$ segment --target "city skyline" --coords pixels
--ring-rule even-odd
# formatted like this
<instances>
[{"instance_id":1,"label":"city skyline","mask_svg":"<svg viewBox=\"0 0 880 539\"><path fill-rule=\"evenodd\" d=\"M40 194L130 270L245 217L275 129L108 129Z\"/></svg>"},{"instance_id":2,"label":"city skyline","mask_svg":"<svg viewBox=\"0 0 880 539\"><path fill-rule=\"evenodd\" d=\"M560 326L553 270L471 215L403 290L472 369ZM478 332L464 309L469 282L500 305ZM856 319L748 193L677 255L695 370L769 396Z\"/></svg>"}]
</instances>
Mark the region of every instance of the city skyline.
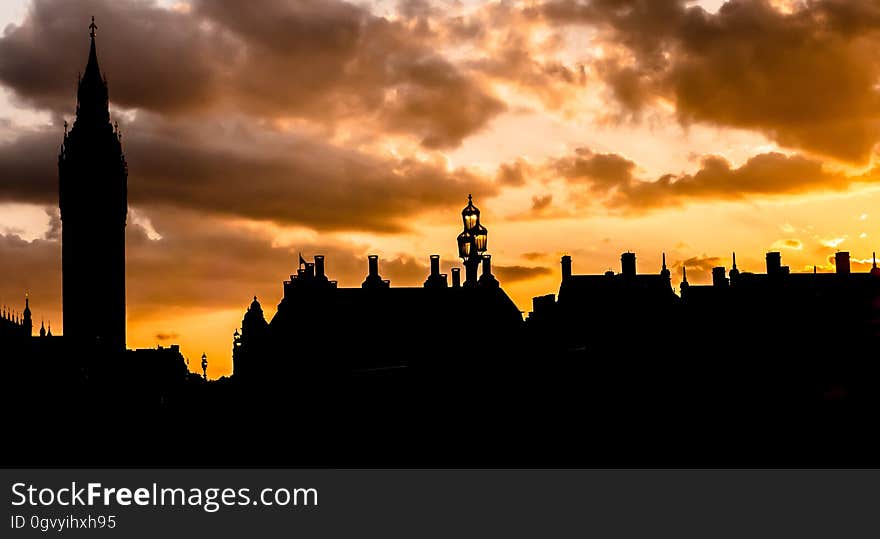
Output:
<instances>
[{"instance_id":1,"label":"city skyline","mask_svg":"<svg viewBox=\"0 0 880 539\"><path fill-rule=\"evenodd\" d=\"M131 166L132 211L129 217L129 347L180 342L190 360L208 351L211 378L230 372L231 335L252 295L260 296L270 318L281 293L279 282L295 268L297 253L327 255L328 270L346 287L363 280L367 253L381 254L383 276L400 286L421 284L428 272L428 254L440 254L444 272L456 258L454 236L463 196L473 190L491 227L494 270L521 310L528 311L531 297L556 291L560 255L573 254L576 273L597 273L615 267L620 251L639 252L639 273L658 273L664 250L674 271L687 264L690 282L709 282L711 266L730 266L730 251L737 250L740 269L760 271L767 250L782 250L793 271L834 271L829 259L838 249L852 252L854 272L870 269L877 191L857 184L872 182L873 144L854 139L852 152L812 133L783 132L768 137L765 126L749 128L695 116L683 143L672 144L667 136L641 132L659 151L677 147L682 175L652 182L676 166L631 142L612 141L662 118L662 102L642 111L649 119L603 124L588 107L573 125L605 131L601 147L577 146L565 138L536 141L534 153L496 148L506 142L505 123L515 122L529 135L528 121L558 123L583 89L566 63L536 62L546 70L511 75L499 67L429 53L414 43L379 58L349 58L363 70L382 59L405 71L390 80L372 80L376 73L358 70L345 84L363 84L389 99L371 116L367 103L351 103L352 111L330 111L323 119L296 103L278 102L284 118L261 109L247 87L201 96L198 82L191 88L169 79L165 103L119 62L129 49L123 28L160 49L152 59L158 62L186 44L156 38L202 37L187 26L196 15L237 31L242 55L259 46L250 28L234 27L229 10L192 3L108 7L96 2L61 8L52 2L36 2L34 11L0 37L0 82L6 90L0 147L3 260L6 266L1 301L16 306L25 289L31 292L37 318L60 319L60 265L56 224L44 212L57 192L52 156L40 163L33 155L55 154L61 138L59 123L72 118L71 85L63 84L68 73L83 70L88 43L83 28L90 9L97 16L100 54L110 86L112 114L121 126ZM345 3L329 13L328 28L349 28L363 41L411 38L421 20L453 32L453 22L426 4L403 3L388 16ZM552 27L553 10L548 7L537 23L525 23L526 7L466 6L474 23L504 16L511 30L537 32ZM60 68L31 79L21 59L33 58L36 66L49 67L36 44L44 37L62 41L66 50L47 49ZM303 37L285 45L331 56L347 43L341 30L337 41L310 43ZM539 92L527 85L529 76L562 75L563 84ZM793 24L796 13L761 12L754 2L739 2L741 9ZM188 75L160 63L138 62L148 76ZM466 110L457 116L445 93L450 90L464 92ZM290 148L316 156L314 162L286 161L279 156ZM614 78L602 78L595 63L588 67L595 83L613 88ZM717 12L703 15L733 28L734 15ZM688 131L671 115L659 131ZM419 113L426 103L448 115L440 118ZM518 99L535 100L531 112L516 111ZM28 35L50 29L56 16L64 32ZM291 18L316 16L308 4ZM567 146L566 153L540 148L555 143ZM352 126L356 117L366 117L374 125ZM521 95L509 97L504 84L518 89ZM209 61L202 75L216 76ZM572 52L546 45L563 57ZM730 165L707 155L724 154ZM318 99L305 88L301 99ZM193 103L208 98L205 111ZM370 130L384 136L367 141ZM238 117L222 121L232 109ZM282 80L284 90L297 82Z\"/></svg>"}]
</instances>

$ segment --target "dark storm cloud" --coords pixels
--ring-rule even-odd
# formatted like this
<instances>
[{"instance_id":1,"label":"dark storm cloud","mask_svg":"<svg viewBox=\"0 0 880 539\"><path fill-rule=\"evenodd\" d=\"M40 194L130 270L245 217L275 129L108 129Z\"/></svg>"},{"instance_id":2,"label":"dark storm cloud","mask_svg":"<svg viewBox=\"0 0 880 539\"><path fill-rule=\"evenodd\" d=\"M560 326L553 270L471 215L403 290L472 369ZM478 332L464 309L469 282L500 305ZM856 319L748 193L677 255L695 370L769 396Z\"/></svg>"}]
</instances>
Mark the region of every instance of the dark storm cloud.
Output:
<instances>
[{"instance_id":1,"label":"dark storm cloud","mask_svg":"<svg viewBox=\"0 0 880 539\"><path fill-rule=\"evenodd\" d=\"M53 0L35 0L30 4L26 18L20 26L8 25L0 38L0 81L22 100L33 106L65 114L73 109L77 74L84 68L89 46L87 28L90 15L95 15L98 25L99 57L103 73L108 79L113 102L123 107L145 108L165 112L176 112L202 108L214 99L221 88L223 58L231 55L230 43L221 33L201 30L195 18L157 7L152 1L137 0L122 2L95 0L72 2Z\"/></svg>"},{"instance_id":2,"label":"dark storm cloud","mask_svg":"<svg viewBox=\"0 0 880 539\"><path fill-rule=\"evenodd\" d=\"M223 215L301 225L317 229L356 230L391 232L407 229L407 220L425 211L457 206L468 191L484 197L496 193L495 184L464 169L447 171L444 163L375 156L298 136L257 128L242 122L192 124L180 121L171 122L143 116L125 128L124 144L130 169L129 190L132 205L167 205ZM0 146L0 201L21 201L50 204L57 202L57 150L62 134L51 128L29 132Z\"/></svg>"},{"instance_id":3,"label":"dark storm cloud","mask_svg":"<svg viewBox=\"0 0 880 539\"><path fill-rule=\"evenodd\" d=\"M880 60L876 53L880 45L880 5L870 0L816 0L796 4L793 13L782 12L765 0L734 0L726 3L713 15L683 0L553 0L527 10L556 25L585 24L598 27L611 52L598 69L625 110L636 111L658 97L672 100L682 123L701 122L759 130L780 144L853 162L866 162L880 134L880 96L876 87L880 76Z\"/></svg>"},{"instance_id":4,"label":"dark storm cloud","mask_svg":"<svg viewBox=\"0 0 880 539\"><path fill-rule=\"evenodd\" d=\"M69 2L58 0L34 0L22 25L8 27L0 41L0 81L30 105L65 114L71 110L76 72L84 66L88 44L86 29L90 14L96 15L99 26L99 58L110 83L111 100L120 107L145 109L164 114L235 110L261 117L296 117L330 125L357 116L387 129L415 136L428 148L454 147L506 108L481 83L439 55L423 37L403 24L371 15L366 8L335 0L289 2L263 1L258 8L248 2L228 1L195 2L189 10L166 10L147 0Z\"/></svg>"}]
</instances>

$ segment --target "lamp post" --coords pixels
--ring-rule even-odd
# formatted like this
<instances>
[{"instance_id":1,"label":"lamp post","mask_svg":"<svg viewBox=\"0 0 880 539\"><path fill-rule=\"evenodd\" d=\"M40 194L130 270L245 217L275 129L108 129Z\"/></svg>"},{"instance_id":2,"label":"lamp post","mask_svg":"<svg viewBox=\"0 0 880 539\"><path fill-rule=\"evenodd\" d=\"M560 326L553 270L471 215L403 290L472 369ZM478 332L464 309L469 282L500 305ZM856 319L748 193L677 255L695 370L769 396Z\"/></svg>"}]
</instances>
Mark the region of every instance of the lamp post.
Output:
<instances>
[{"instance_id":1,"label":"lamp post","mask_svg":"<svg viewBox=\"0 0 880 539\"><path fill-rule=\"evenodd\" d=\"M203 370L203 379L207 381L207 376L206 371L208 364L207 357L205 353L203 353L201 360L201 366Z\"/></svg>"},{"instance_id":2,"label":"lamp post","mask_svg":"<svg viewBox=\"0 0 880 539\"><path fill-rule=\"evenodd\" d=\"M487 248L488 231L480 222L480 210L473 204L472 195L468 194L468 205L462 210L463 230L457 238L459 255L465 267L465 281L464 286L471 287L476 285L478 269Z\"/></svg>"}]
</instances>

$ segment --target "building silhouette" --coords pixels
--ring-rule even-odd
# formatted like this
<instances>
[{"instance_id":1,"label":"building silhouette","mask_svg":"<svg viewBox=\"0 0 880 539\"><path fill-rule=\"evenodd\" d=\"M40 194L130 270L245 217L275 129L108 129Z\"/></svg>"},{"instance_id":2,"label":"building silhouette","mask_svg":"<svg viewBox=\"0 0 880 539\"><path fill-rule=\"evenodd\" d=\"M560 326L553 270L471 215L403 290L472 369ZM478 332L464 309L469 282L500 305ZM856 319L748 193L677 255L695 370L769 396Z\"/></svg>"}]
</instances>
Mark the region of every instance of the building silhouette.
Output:
<instances>
[{"instance_id":1,"label":"building silhouette","mask_svg":"<svg viewBox=\"0 0 880 539\"><path fill-rule=\"evenodd\" d=\"M869 272L854 272L847 251L834 254L835 273L796 273L783 265L780 252L767 252L765 274L737 266L712 268L712 284L691 283L683 266L678 295L664 254L656 261L660 269L639 273L635 253L623 252L619 271L575 275L570 255L561 257L559 290L533 299L533 309L526 322L493 273L487 231L471 196L461 214L463 229L456 239L461 266L442 274L440 255L431 255L423 286L397 287L382 276L380 257L369 254L362 285L342 288L331 278L333 261L317 253L310 262L300 255L295 272L283 284L276 313L269 321L257 296L252 298L232 339L233 375L207 381L207 357L190 365L177 346L125 350L125 226L127 207L127 170L118 130L110 124L107 85L98 67L93 20L88 61L78 86L76 122L65 132L58 163L62 223L64 336L52 336L51 325L42 323L36 337L29 296L22 310L0 309L4 425L8 431L28 433L7 444L7 465L152 465L452 465L756 465L793 464L877 464L880 453L872 428L880 405L880 368L875 359L880 336L880 271L875 260ZM57 440L78 440L59 453Z\"/></svg>"},{"instance_id":2,"label":"building silhouette","mask_svg":"<svg viewBox=\"0 0 880 539\"><path fill-rule=\"evenodd\" d=\"M368 255L366 277L360 287L344 288L328 277L325 257L317 254L310 263L300 256L297 272L283 283L283 296L271 321L265 319L261 305L255 296L244 316L240 334L237 329L233 341L234 377L261 383L276 380L285 373L309 373L315 376L390 375L437 373L466 364L470 371L487 366L491 357L497 355L518 337L523 316L492 274L491 257L485 253L485 233L472 258L465 259L466 266L482 267L479 278L475 269L468 270L469 278L462 284L459 271L453 272L453 283L449 283L446 274L440 273L440 255L430 255L430 272L422 287L395 287L380 275L378 255ZM494 350L474 357L462 352L463 348L490 347ZM470 197L465 212L477 211ZM481 226L477 220L471 226Z\"/></svg>"},{"instance_id":3,"label":"building silhouette","mask_svg":"<svg viewBox=\"0 0 880 539\"><path fill-rule=\"evenodd\" d=\"M659 273L637 273L635 253L626 252L621 255L621 268L619 272L609 270L602 274L582 275L572 273L572 258L568 255L561 257L561 280L557 298L552 294L533 298L533 310L527 321L528 329L544 347L560 352L580 351L591 354L603 352L609 344L613 347L627 343L632 351L642 344L652 343L668 334L680 307L680 298L674 293L664 255ZM636 343L630 338L637 333L640 337Z\"/></svg>"},{"instance_id":4,"label":"building silhouette","mask_svg":"<svg viewBox=\"0 0 880 539\"><path fill-rule=\"evenodd\" d=\"M77 91L76 118L69 132L66 125L58 161L59 177L59 202L62 224L62 288L65 338L88 343L97 343L112 350L124 350L126 338L125 271L125 228L127 212L127 167L121 144L121 135L117 127L110 123L108 88L99 68L95 40L96 26L93 19L90 28L90 48L85 70L79 80Z\"/></svg>"},{"instance_id":5,"label":"building silhouette","mask_svg":"<svg viewBox=\"0 0 880 539\"><path fill-rule=\"evenodd\" d=\"M21 341L30 338L33 332L33 325L29 297L26 296L24 309L20 314L6 306L0 307L0 343L15 341Z\"/></svg>"}]
</instances>

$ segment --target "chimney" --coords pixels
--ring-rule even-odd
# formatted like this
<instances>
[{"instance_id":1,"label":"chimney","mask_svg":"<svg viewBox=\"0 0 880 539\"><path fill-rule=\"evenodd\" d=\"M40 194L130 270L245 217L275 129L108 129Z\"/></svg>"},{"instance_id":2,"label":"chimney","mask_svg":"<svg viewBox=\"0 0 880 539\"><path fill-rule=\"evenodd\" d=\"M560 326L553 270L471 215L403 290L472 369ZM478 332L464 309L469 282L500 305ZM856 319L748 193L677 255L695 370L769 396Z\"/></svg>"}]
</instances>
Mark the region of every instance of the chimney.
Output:
<instances>
[{"instance_id":1,"label":"chimney","mask_svg":"<svg viewBox=\"0 0 880 539\"><path fill-rule=\"evenodd\" d=\"M430 273L431 277L439 276L440 259L440 255L430 255Z\"/></svg>"},{"instance_id":2,"label":"chimney","mask_svg":"<svg viewBox=\"0 0 880 539\"><path fill-rule=\"evenodd\" d=\"M492 275L491 270L491 255L483 255L482 264L482 275L485 277L489 277Z\"/></svg>"},{"instance_id":3,"label":"chimney","mask_svg":"<svg viewBox=\"0 0 880 539\"><path fill-rule=\"evenodd\" d=\"M570 278L572 274L572 263L571 256L567 255L563 255L561 259L561 264L562 280L564 281Z\"/></svg>"},{"instance_id":4,"label":"chimney","mask_svg":"<svg viewBox=\"0 0 880 539\"><path fill-rule=\"evenodd\" d=\"M630 252L626 252L621 255L621 260L622 274L625 276L636 276L636 257L634 253Z\"/></svg>"},{"instance_id":5,"label":"chimney","mask_svg":"<svg viewBox=\"0 0 880 539\"><path fill-rule=\"evenodd\" d=\"M781 256L780 252L767 252L766 255L766 269L767 275L777 275L781 273Z\"/></svg>"},{"instance_id":6,"label":"chimney","mask_svg":"<svg viewBox=\"0 0 880 539\"><path fill-rule=\"evenodd\" d=\"M836 252L835 255L835 259L836 273L840 275L846 275L850 274L850 252Z\"/></svg>"},{"instance_id":7,"label":"chimney","mask_svg":"<svg viewBox=\"0 0 880 539\"><path fill-rule=\"evenodd\" d=\"M725 287L728 285L728 281L725 275L726 271L725 267L714 267L712 270L712 281L714 287Z\"/></svg>"},{"instance_id":8,"label":"chimney","mask_svg":"<svg viewBox=\"0 0 880 539\"><path fill-rule=\"evenodd\" d=\"M457 288L461 287L460 268L451 268L452 276L452 287Z\"/></svg>"},{"instance_id":9,"label":"chimney","mask_svg":"<svg viewBox=\"0 0 880 539\"><path fill-rule=\"evenodd\" d=\"M324 255L315 255L314 260L315 274L317 278L321 279L325 277Z\"/></svg>"},{"instance_id":10,"label":"chimney","mask_svg":"<svg viewBox=\"0 0 880 539\"><path fill-rule=\"evenodd\" d=\"M313 278L315 275L315 264L307 261L306 266L306 274L308 278Z\"/></svg>"},{"instance_id":11,"label":"chimney","mask_svg":"<svg viewBox=\"0 0 880 539\"><path fill-rule=\"evenodd\" d=\"M379 277L378 268L378 255L368 255L368 277Z\"/></svg>"}]
</instances>

